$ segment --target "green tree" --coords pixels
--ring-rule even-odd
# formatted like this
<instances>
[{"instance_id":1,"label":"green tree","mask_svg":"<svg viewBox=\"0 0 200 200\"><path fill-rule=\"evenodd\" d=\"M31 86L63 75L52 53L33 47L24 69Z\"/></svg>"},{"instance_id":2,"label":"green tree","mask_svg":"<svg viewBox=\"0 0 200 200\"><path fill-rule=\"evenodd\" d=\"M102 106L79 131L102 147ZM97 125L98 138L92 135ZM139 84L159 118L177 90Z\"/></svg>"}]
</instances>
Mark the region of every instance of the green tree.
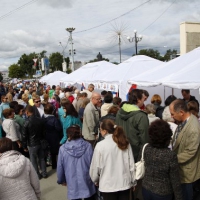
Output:
<instances>
[{"instance_id":1,"label":"green tree","mask_svg":"<svg viewBox=\"0 0 200 200\"><path fill-rule=\"evenodd\" d=\"M20 68L22 67L17 64L14 64L10 66L9 69L9 77L12 78L22 78L24 75L24 73L22 69Z\"/></svg>"},{"instance_id":2,"label":"green tree","mask_svg":"<svg viewBox=\"0 0 200 200\"><path fill-rule=\"evenodd\" d=\"M69 68L70 58L68 57L64 59L66 60L65 61L67 65L67 70Z\"/></svg>"},{"instance_id":3,"label":"green tree","mask_svg":"<svg viewBox=\"0 0 200 200\"><path fill-rule=\"evenodd\" d=\"M1 72L0 75L0 83L3 79L2 73Z\"/></svg>"},{"instance_id":4,"label":"green tree","mask_svg":"<svg viewBox=\"0 0 200 200\"><path fill-rule=\"evenodd\" d=\"M159 51L158 50L150 49L141 49L138 53L138 55L145 55L159 60L163 60L163 57L161 56Z\"/></svg>"},{"instance_id":5,"label":"green tree","mask_svg":"<svg viewBox=\"0 0 200 200\"><path fill-rule=\"evenodd\" d=\"M62 54L61 54L58 52L54 53L52 53L49 58L50 65L50 69L51 67L52 71L56 71L58 70L62 71L62 68L63 58Z\"/></svg>"},{"instance_id":6,"label":"green tree","mask_svg":"<svg viewBox=\"0 0 200 200\"><path fill-rule=\"evenodd\" d=\"M176 57L177 53L177 50L173 49L174 50L168 49L165 54L164 57L164 61L168 61Z\"/></svg>"}]
</instances>

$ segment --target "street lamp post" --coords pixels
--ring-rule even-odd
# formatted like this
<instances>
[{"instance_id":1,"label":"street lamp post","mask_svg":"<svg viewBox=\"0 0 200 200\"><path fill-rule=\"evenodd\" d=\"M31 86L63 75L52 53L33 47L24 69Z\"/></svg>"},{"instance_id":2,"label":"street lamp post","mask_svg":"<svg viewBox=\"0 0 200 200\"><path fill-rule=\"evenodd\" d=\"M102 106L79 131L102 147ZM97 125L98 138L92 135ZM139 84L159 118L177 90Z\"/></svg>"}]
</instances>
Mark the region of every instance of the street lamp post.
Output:
<instances>
[{"instance_id":1,"label":"street lamp post","mask_svg":"<svg viewBox=\"0 0 200 200\"><path fill-rule=\"evenodd\" d=\"M64 48L61 42L59 42L59 46L61 46L63 51L62 52L63 56L63 60L62 67L64 72L66 73L66 70L67 66L66 68L65 56L64 52L66 47Z\"/></svg>"},{"instance_id":2,"label":"street lamp post","mask_svg":"<svg viewBox=\"0 0 200 200\"><path fill-rule=\"evenodd\" d=\"M67 30L70 34L69 40L71 43L71 53L72 63L72 67L71 68L73 72L74 70L74 52L73 45L72 32L76 29L72 27L73 28L66 28L66 32Z\"/></svg>"},{"instance_id":3,"label":"street lamp post","mask_svg":"<svg viewBox=\"0 0 200 200\"><path fill-rule=\"evenodd\" d=\"M137 43L141 41L142 39L142 35L137 36L137 32L138 31L134 30L134 37L130 37L130 36L127 37L128 41L132 43L133 42L135 42L135 50L137 56Z\"/></svg>"}]
</instances>

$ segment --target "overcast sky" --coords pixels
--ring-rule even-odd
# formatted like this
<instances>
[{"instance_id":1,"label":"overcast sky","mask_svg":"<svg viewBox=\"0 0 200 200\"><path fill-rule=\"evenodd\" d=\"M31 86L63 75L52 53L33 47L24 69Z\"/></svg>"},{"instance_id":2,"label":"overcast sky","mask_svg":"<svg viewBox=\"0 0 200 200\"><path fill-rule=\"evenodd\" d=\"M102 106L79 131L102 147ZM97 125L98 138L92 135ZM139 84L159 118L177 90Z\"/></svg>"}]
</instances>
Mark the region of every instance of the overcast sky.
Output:
<instances>
[{"instance_id":1,"label":"overcast sky","mask_svg":"<svg viewBox=\"0 0 200 200\"><path fill-rule=\"evenodd\" d=\"M10 65L17 62L20 56L25 53L28 54L32 52L40 53L43 49L47 51L47 56L54 52L58 52L62 53L62 48L58 45L60 41L65 47L69 38L69 34L65 29L69 27L73 27L77 29L73 32L74 46L76 50L75 61L88 61L95 58L100 51L104 58L107 58L112 62L119 62L118 40L116 31L123 29L122 34L122 61L128 59L135 51L134 43L129 43L125 37L134 35L134 30L137 30L138 35L143 35L143 39L138 44L138 49L153 48L163 53L170 48L180 50L179 34L179 27L180 23L186 21L199 22L200 16L200 0L131 0L102 0L100 1L94 0L6 0L0 0L0 7L0 70L7 70ZM69 50L70 46L69 43L65 51L65 57L69 56Z\"/></svg>"}]
</instances>

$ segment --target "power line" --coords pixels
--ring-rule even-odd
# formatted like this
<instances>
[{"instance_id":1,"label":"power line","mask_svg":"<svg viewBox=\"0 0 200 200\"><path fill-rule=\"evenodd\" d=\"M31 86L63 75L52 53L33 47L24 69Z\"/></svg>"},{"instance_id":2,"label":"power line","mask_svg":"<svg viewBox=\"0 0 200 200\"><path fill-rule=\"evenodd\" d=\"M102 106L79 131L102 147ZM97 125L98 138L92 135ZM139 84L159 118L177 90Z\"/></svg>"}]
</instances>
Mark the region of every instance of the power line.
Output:
<instances>
[{"instance_id":1,"label":"power line","mask_svg":"<svg viewBox=\"0 0 200 200\"><path fill-rule=\"evenodd\" d=\"M171 6L166 7L168 8L164 10L161 14L162 15L160 15L149 25L147 27L141 31L139 32L142 33L143 32L155 23L167 10L174 4L176 0L175 0L169 5Z\"/></svg>"},{"instance_id":2,"label":"power line","mask_svg":"<svg viewBox=\"0 0 200 200\"><path fill-rule=\"evenodd\" d=\"M25 4L24 4L21 6L5 14L1 16L0 15L0 20L2 20L7 17L11 15L19 10L20 10L29 5L39 0L31 0L31 1Z\"/></svg>"},{"instance_id":3,"label":"power line","mask_svg":"<svg viewBox=\"0 0 200 200\"><path fill-rule=\"evenodd\" d=\"M136 7L125 13L117 17L106 22L96 26L92 27L91 28L76 32L73 33L75 34L88 31L102 26L111 22L119 18L121 18L121 17L126 15L138 8L151 1L152 0L149 0L145 2Z\"/></svg>"}]
</instances>

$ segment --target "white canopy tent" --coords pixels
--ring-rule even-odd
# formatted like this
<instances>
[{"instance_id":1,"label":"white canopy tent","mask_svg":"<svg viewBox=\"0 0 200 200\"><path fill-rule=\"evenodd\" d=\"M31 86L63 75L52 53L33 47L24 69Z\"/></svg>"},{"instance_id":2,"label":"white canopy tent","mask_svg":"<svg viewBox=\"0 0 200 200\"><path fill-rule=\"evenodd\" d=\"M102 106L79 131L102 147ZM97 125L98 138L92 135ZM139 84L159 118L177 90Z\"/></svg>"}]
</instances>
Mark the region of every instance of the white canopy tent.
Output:
<instances>
[{"instance_id":1,"label":"white canopy tent","mask_svg":"<svg viewBox=\"0 0 200 200\"><path fill-rule=\"evenodd\" d=\"M60 85L60 79L65 78L65 80L68 76L69 75L65 73L60 71L56 71L54 72L49 74L45 76L42 80L40 78L40 82L46 83L46 84L51 86L54 85Z\"/></svg>"},{"instance_id":2,"label":"white canopy tent","mask_svg":"<svg viewBox=\"0 0 200 200\"><path fill-rule=\"evenodd\" d=\"M181 56L166 63L163 63L163 65L156 67L141 74L140 75L131 77L128 81L128 83L132 84L136 84L139 86L149 86L147 87L156 86L161 84L165 81L163 80L167 80L167 77L179 74L180 73L192 65L192 63L198 63L198 59L200 62L200 48L196 48L196 49L188 53ZM197 71L193 73L198 73ZM183 79L184 77L180 78ZM185 79L187 77L186 75Z\"/></svg>"},{"instance_id":3,"label":"white canopy tent","mask_svg":"<svg viewBox=\"0 0 200 200\"><path fill-rule=\"evenodd\" d=\"M200 81L199 77L200 71L200 48L197 48L192 51L168 62L151 70L149 70L140 75L131 77L128 81L129 84L137 84L138 86L149 87L156 86L161 85L166 86L172 88L176 88L174 91L174 95L181 98L181 94L180 89L192 89L191 94L195 95L199 101L200 98L196 89L200 88ZM166 92L166 96L172 93L169 88L165 88ZM158 87L157 86L154 90L156 91ZM159 89L163 87L159 86Z\"/></svg>"},{"instance_id":4,"label":"white canopy tent","mask_svg":"<svg viewBox=\"0 0 200 200\"><path fill-rule=\"evenodd\" d=\"M127 90L127 82L130 78L130 77L138 75L143 73L147 70L149 70L154 68L157 66L162 64L163 62L160 61L143 55L140 55L132 57L131 58L116 66L110 73L104 74L99 74L98 78L101 83L108 83L117 84L119 87L119 91L120 97L124 100L126 100Z\"/></svg>"},{"instance_id":5,"label":"white canopy tent","mask_svg":"<svg viewBox=\"0 0 200 200\"><path fill-rule=\"evenodd\" d=\"M97 84L99 80L99 75L105 76L109 73L116 68L116 65L106 61L100 61L98 62L88 63L70 74L65 78L60 79L60 82L63 82L65 86L69 85L80 84L85 84L96 83L95 88L101 89L100 85Z\"/></svg>"}]
</instances>

